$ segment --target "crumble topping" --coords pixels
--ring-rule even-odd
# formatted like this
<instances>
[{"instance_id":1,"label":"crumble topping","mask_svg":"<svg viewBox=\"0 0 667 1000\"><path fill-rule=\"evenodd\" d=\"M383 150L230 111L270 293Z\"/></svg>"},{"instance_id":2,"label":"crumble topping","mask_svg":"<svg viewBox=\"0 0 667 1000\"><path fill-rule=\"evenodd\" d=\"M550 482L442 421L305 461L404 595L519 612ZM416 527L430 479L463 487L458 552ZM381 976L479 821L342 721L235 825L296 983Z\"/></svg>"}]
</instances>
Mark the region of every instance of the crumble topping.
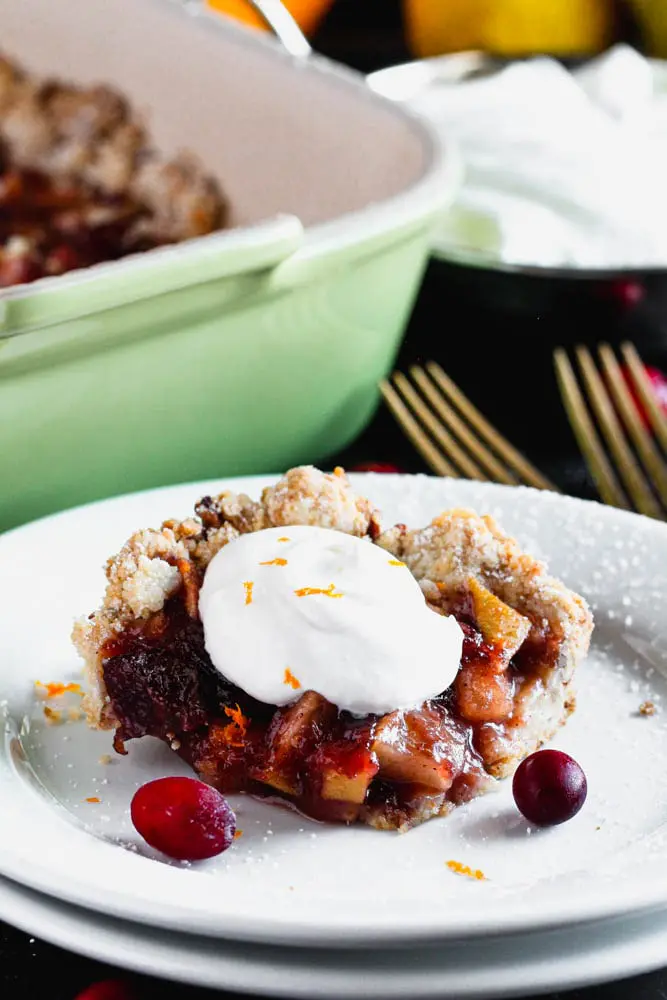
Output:
<instances>
[{"instance_id":1,"label":"crumble topping","mask_svg":"<svg viewBox=\"0 0 667 1000\"><path fill-rule=\"evenodd\" d=\"M338 469L332 474L324 474L310 467L301 467L290 470L276 486L265 489L262 495L262 502L269 522L267 526L294 525L310 525L338 530L361 537L367 535L376 515L372 505L366 498L355 496L342 469Z\"/></svg>"},{"instance_id":2,"label":"crumble topping","mask_svg":"<svg viewBox=\"0 0 667 1000\"><path fill-rule=\"evenodd\" d=\"M170 161L162 161L149 144L146 130L125 99L110 87L101 85L85 88L31 76L0 54L0 139L12 163L20 168L42 171L50 176L78 180L111 196L127 194L148 207L154 217L146 229L166 241L188 238L212 231L221 224L225 205L214 182L204 175L193 156L182 155Z\"/></svg>"},{"instance_id":3,"label":"crumble topping","mask_svg":"<svg viewBox=\"0 0 667 1000\"><path fill-rule=\"evenodd\" d=\"M578 645L581 639L586 648L592 627L592 617L585 601L547 573L543 564L521 551L516 541L503 533L490 515L481 516L470 510L454 509L440 514L426 528L410 531L401 526L389 530L380 536L377 543L404 562L420 583L427 600L435 606L448 610L470 586L470 581L478 581L507 605L528 617L534 626L538 623L553 630L564 640Z\"/></svg>"},{"instance_id":4,"label":"crumble topping","mask_svg":"<svg viewBox=\"0 0 667 1000\"><path fill-rule=\"evenodd\" d=\"M123 617L144 618L161 609L166 599L174 594L181 585L181 575L177 564L181 561L189 562L189 554L185 545L173 530L163 527L160 531L148 530L140 531L131 537L117 557L110 560L107 565L108 586L105 599L105 606Z\"/></svg>"},{"instance_id":5,"label":"crumble topping","mask_svg":"<svg viewBox=\"0 0 667 1000\"><path fill-rule=\"evenodd\" d=\"M185 153L166 161L152 148L146 127L122 96L107 86L80 87L28 74L0 54L0 211L0 287L29 281L210 233L224 225L228 206L215 181L206 174L193 156Z\"/></svg>"}]
</instances>

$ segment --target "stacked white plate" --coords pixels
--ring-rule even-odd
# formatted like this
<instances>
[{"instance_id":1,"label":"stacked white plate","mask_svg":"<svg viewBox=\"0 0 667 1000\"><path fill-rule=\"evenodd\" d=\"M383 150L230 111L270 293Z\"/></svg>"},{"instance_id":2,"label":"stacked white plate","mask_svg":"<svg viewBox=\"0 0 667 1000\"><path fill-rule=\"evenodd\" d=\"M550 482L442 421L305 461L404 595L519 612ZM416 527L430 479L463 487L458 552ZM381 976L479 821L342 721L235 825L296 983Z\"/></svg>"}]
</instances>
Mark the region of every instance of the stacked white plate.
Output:
<instances>
[{"instance_id":1,"label":"stacked white plate","mask_svg":"<svg viewBox=\"0 0 667 1000\"><path fill-rule=\"evenodd\" d=\"M74 617L98 605L104 582L101 566L134 529L188 513L198 495L221 490L220 482L182 486L114 499L49 518L0 537L0 678L6 734L1 754L0 917L58 945L131 969L223 989L298 997L488 997L527 994L611 979L661 966L667 954L667 713L667 526L597 505L530 490L416 477L354 476L355 485L382 507L386 520L422 525L445 507L466 506L493 514L529 551L548 560L551 570L590 600L597 622L592 652L580 672L578 710L553 744L575 756L587 774L590 796L574 821L549 830L530 829L513 804L508 782L499 791L405 835L321 825L245 796L233 800L242 836L219 858L196 866L170 864L144 846L129 822L129 804L136 787L157 776L188 771L164 745L148 739L130 745L129 757L111 756L110 735L89 731L82 721L48 725L34 681L80 681L80 666L68 639ZM484 881L454 874L446 865L451 860L484 872ZM267 480L248 479L223 484L256 495ZM641 715L638 706L650 699L657 714Z\"/></svg>"}]
</instances>

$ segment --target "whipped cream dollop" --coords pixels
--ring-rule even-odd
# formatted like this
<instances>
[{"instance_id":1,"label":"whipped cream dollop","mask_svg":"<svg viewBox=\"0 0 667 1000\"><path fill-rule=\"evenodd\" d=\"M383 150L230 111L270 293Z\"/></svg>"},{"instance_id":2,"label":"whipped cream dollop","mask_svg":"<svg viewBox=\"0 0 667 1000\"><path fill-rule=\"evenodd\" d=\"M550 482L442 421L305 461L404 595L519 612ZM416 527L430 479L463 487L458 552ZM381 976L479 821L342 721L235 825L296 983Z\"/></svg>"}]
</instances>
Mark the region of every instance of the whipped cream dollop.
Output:
<instances>
[{"instance_id":1,"label":"whipped cream dollop","mask_svg":"<svg viewBox=\"0 0 667 1000\"><path fill-rule=\"evenodd\" d=\"M200 595L199 606L208 654L220 673L254 698L270 704L285 705L298 699L305 691L313 690L341 709L360 715L412 708L445 690L453 681L459 668L463 635L455 618L440 615L429 608L418 584L406 566L383 549L366 540L330 529L306 526L272 528L242 536L223 547L208 565Z\"/></svg>"},{"instance_id":2,"label":"whipped cream dollop","mask_svg":"<svg viewBox=\"0 0 667 1000\"><path fill-rule=\"evenodd\" d=\"M667 174L667 64L648 60L628 46L619 46L572 73L554 60L541 58L514 63L498 72L457 82L444 77L427 82L407 99L412 108L429 118L445 137L458 141L466 164L466 179L457 201L437 232L434 249L448 259L478 251L491 261L505 264L584 268L667 267L667 200L663 191Z\"/></svg>"}]
</instances>

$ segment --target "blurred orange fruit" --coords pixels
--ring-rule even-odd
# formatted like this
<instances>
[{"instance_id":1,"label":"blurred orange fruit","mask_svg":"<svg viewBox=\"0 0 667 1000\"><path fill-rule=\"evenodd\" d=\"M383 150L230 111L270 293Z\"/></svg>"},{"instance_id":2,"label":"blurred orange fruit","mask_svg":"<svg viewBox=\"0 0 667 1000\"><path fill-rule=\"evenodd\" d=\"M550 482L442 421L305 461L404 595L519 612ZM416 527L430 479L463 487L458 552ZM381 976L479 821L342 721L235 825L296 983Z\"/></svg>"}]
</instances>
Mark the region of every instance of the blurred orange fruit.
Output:
<instances>
[{"instance_id":1,"label":"blurred orange fruit","mask_svg":"<svg viewBox=\"0 0 667 1000\"><path fill-rule=\"evenodd\" d=\"M306 35L313 32L334 0L284 0L284 4L295 19ZM266 23L247 0L207 0L209 7L251 26L266 30Z\"/></svg>"}]
</instances>

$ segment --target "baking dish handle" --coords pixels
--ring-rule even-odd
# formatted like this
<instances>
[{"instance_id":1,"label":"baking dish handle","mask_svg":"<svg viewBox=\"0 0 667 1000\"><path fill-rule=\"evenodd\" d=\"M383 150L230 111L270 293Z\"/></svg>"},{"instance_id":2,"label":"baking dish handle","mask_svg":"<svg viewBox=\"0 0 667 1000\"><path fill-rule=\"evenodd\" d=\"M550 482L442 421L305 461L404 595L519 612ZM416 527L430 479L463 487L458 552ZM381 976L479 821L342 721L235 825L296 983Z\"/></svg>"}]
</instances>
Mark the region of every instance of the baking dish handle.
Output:
<instances>
[{"instance_id":1,"label":"baking dish handle","mask_svg":"<svg viewBox=\"0 0 667 1000\"><path fill-rule=\"evenodd\" d=\"M8 360L7 341L27 332L43 330L90 316L97 316L118 308L171 296L175 293L215 283L226 287L225 308L232 308L239 298L246 298L269 280L274 270L303 244L303 225L296 216L282 214L264 222L243 228L223 230L191 241L157 249L108 264L101 264L55 278L48 278L0 293L0 345L6 347L0 354L0 363Z\"/></svg>"}]
</instances>

